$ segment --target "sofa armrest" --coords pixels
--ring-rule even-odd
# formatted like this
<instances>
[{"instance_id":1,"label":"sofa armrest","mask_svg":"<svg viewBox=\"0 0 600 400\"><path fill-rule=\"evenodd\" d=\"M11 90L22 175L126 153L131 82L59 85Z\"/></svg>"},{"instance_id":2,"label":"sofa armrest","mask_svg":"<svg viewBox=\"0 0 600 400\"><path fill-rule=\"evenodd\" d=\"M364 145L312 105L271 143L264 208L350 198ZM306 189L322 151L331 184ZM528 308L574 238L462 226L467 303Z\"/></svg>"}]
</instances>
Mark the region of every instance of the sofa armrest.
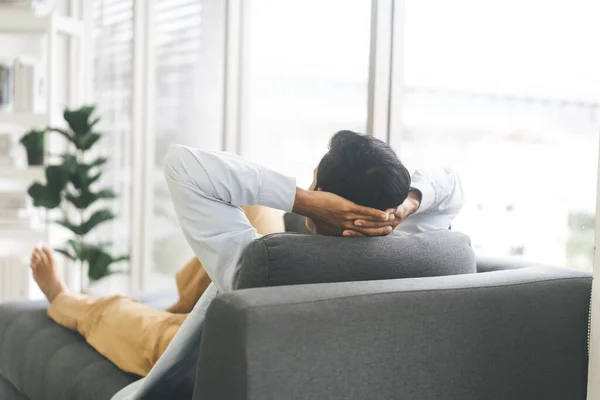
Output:
<instances>
[{"instance_id":1,"label":"sofa armrest","mask_svg":"<svg viewBox=\"0 0 600 400\"><path fill-rule=\"evenodd\" d=\"M534 267L470 275L379 281L292 286L243 290L223 295L214 300L207 313L200 352L194 400L225 398L229 400L256 399L386 399L399 398L448 400L452 399L527 400L535 398L548 400L585 399L587 369L586 338L591 275L570 269Z\"/></svg>"},{"instance_id":2,"label":"sofa armrest","mask_svg":"<svg viewBox=\"0 0 600 400\"><path fill-rule=\"evenodd\" d=\"M529 261L519 257L498 257L476 256L477 273L507 270L520 269L530 267L537 267L541 268L552 267L557 267L559 266L550 265Z\"/></svg>"}]
</instances>

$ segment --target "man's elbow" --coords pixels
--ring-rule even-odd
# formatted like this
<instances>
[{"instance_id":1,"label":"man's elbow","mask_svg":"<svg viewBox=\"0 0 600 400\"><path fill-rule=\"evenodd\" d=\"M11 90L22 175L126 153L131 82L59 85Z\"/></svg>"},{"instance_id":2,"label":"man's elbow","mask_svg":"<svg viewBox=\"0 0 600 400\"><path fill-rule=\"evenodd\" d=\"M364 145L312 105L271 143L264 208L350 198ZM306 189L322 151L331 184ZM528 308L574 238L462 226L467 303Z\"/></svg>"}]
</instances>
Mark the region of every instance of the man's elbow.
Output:
<instances>
[{"instance_id":1,"label":"man's elbow","mask_svg":"<svg viewBox=\"0 0 600 400\"><path fill-rule=\"evenodd\" d=\"M452 177L452 195L451 208L458 213L463 207L465 203L465 197L464 190L461 178L459 174L456 170L447 167L447 171Z\"/></svg>"},{"instance_id":2,"label":"man's elbow","mask_svg":"<svg viewBox=\"0 0 600 400\"><path fill-rule=\"evenodd\" d=\"M165 178L175 180L182 176L182 172L183 172L185 168L184 163L184 159L190 151L184 147L186 146L178 145L172 145L169 149L165 158L164 167L164 172Z\"/></svg>"}]
</instances>

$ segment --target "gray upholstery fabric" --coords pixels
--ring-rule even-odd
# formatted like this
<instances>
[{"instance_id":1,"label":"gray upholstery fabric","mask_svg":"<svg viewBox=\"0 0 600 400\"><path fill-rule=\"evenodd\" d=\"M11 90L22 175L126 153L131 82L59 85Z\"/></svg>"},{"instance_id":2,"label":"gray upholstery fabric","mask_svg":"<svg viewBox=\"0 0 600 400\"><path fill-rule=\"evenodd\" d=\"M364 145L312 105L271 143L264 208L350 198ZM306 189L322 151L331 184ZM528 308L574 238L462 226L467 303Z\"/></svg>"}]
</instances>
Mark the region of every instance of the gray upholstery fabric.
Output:
<instances>
[{"instance_id":1,"label":"gray upholstery fabric","mask_svg":"<svg viewBox=\"0 0 600 400\"><path fill-rule=\"evenodd\" d=\"M46 316L46 303L31 303L0 304L0 374L30 400L67 399L106 400L123 387L138 379L138 377L124 373L89 346L80 335L61 327Z\"/></svg>"},{"instance_id":2,"label":"gray upholstery fabric","mask_svg":"<svg viewBox=\"0 0 600 400\"><path fill-rule=\"evenodd\" d=\"M23 395L18 392L10 382L6 380L0 375L0 399L5 400L28 400Z\"/></svg>"},{"instance_id":3,"label":"gray upholstery fabric","mask_svg":"<svg viewBox=\"0 0 600 400\"><path fill-rule=\"evenodd\" d=\"M269 235L255 241L248 246L242 256L242 263L235 287L239 289L297 284L339 282L437 276L472 273L476 272L475 258L471 248L469 237L463 234L449 231L436 231L404 236L394 236L371 238L351 238L329 237L295 234L279 234Z\"/></svg>"},{"instance_id":4,"label":"gray upholstery fabric","mask_svg":"<svg viewBox=\"0 0 600 400\"><path fill-rule=\"evenodd\" d=\"M489 272L501 270L515 269L519 269L527 267L539 267L544 268L550 266L546 264L537 263L517 257L488 257L478 256L476 260L477 266L477 272Z\"/></svg>"},{"instance_id":5,"label":"gray upholstery fabric","mask_svg":"<svg viewBox=\"0 0 600 400\"><path fill-rule=\"evenodd\" d=\"M297 214L291 213L286 213L284 216L285 231L291 233L311 234L306 227L305 222L306 218Z\"/></svg>"},{"instance_id":6,"label":"gray upholstery fabric","mask_svg":"<svg viewBox=\"0 0 600 400\"><path fill-rule=\"evenodd\" d=\"M137 380L138 376L124 373L85 342L81 336L54 323L46 314L47 302L24 302L0 304L0 400L60 400L64 399L81 400L108 400L123 387ZM174 297L165 295L141 299L156 306L170 303Z\"/></svg>"},{"instance_id":7,"label":"gray upholstery fabric","mask_svg":"<svg viewBox=\"0 0 600 400\"><path fill-rule=\"evenodd\" d=\"M220 296L211 304L206 317L200 353L194 400L277 400L284 399L375 400L398 399L425 400L532 400L585 400L587 370L586 337L591 274L565 269L539 268L523 269L457 276L364 282L305 285L237 291Z\"/></svg>"}]
</instances>

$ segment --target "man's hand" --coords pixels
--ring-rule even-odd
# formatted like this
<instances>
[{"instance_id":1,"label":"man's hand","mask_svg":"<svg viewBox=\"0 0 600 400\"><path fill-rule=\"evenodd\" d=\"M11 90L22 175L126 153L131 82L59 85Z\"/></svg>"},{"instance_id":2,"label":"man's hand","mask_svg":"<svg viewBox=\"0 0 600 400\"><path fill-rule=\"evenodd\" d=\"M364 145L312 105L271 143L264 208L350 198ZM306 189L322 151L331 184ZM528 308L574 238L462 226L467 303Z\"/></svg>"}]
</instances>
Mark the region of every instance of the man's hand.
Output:
<instances>
[{"instance_id":1,"label":"man's hand","mask_svg":"<svg viewBox=\"0 0 600 400\"><path fill-rule=\"evenodd\" d=\"M328 192L320 191L306 191L297 187L296 196L293 212L308 217L318 226L318 230L320 234L334 235L340 235L344 232L351 230L360 234L360 236L377 236L389 234L393 230L392 223L395 218L394 214L371 208L360 206L340 196ZM378 226L365 226L355 225L356 220Z\"/></svg>"},{"instance_id":2,"label":"man's hand","mask_svg":"<svg viewBox=\"0 0 600 400\"><path fill-rule=\"evenodd\" d=\"M405 219L419 209L421 198L421 193L418 191L410 191L408 196L404 202L400 206L395 209L386 210L391 216L396 217L383 222L361 219L354 220L354 227L343 231L343 236L365 236L365 233L371 231L384 228L393 228L389 232L379 235L387 235L401 223ZM378 236L376 235L370 235L367 233L366 235L373 236Z\"/></svg>"}]
</instances>

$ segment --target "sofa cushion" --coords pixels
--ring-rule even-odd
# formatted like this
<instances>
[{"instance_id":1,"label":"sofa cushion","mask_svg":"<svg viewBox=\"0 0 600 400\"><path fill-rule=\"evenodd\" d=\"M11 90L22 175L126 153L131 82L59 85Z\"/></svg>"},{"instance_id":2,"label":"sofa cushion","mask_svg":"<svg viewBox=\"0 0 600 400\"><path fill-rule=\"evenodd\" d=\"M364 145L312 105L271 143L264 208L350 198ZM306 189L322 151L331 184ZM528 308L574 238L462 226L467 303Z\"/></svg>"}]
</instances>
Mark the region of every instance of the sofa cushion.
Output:
<instances>
[{"instance_id":1,"label":"sofa cushion","mask_svg":"<svg viewBox=\"0 0 600 400\"><path fill-rule=\"evenodd\" d=\"M77 333L59 326L46 315L47 302L20 302L0 304L0 400L59 400L64 399L107 400L124 387L140 378L136 375L128 374L118 369L114 364L98 353ZM157 305L167 304L172 299L162 296L142 299L146 303Z\"/></svg>"},{"instance_id":2,"label":"sofa cushion","mask_svg":"<svg viewBox=\"0 0 600 400\"><path fill-rule=\"evenodd\" d=\"M121 371L109 361L90 347L79 334L64 328L53 322L46 314L47 302L27 302L25 303L10 303L0 305L0 375L9 382L25 397L30 400L66 399L106 400L111 398L119 389L140 378Z\"/></svg>"},{"instance_id":3,"label":"sofa cushion","mask_svg":"<svg viewBox=\"0 0 600 400\"><path fill-rule=\"evenodd\" d=\"M22 395L10 382L5 379L0 375L0 399L7 400L27 400L27 398Z\"/></svg>"},{"instance_id":4,"label":"sofa cushion","mask_svg":"<svg viewBox=\"0 0 600 400\"><path fill-rule=\"evenodd\" d=\"M475 257L467 235L451 231L441 230L411 235L379 237L373 238L350 238L317 236L288 233L268 235L254 241L247 247L242 256L241 267L236 280L235 288L239 289L297 284L321 283L423 277L476 273Z\"/></svg>"}]
</instances>

